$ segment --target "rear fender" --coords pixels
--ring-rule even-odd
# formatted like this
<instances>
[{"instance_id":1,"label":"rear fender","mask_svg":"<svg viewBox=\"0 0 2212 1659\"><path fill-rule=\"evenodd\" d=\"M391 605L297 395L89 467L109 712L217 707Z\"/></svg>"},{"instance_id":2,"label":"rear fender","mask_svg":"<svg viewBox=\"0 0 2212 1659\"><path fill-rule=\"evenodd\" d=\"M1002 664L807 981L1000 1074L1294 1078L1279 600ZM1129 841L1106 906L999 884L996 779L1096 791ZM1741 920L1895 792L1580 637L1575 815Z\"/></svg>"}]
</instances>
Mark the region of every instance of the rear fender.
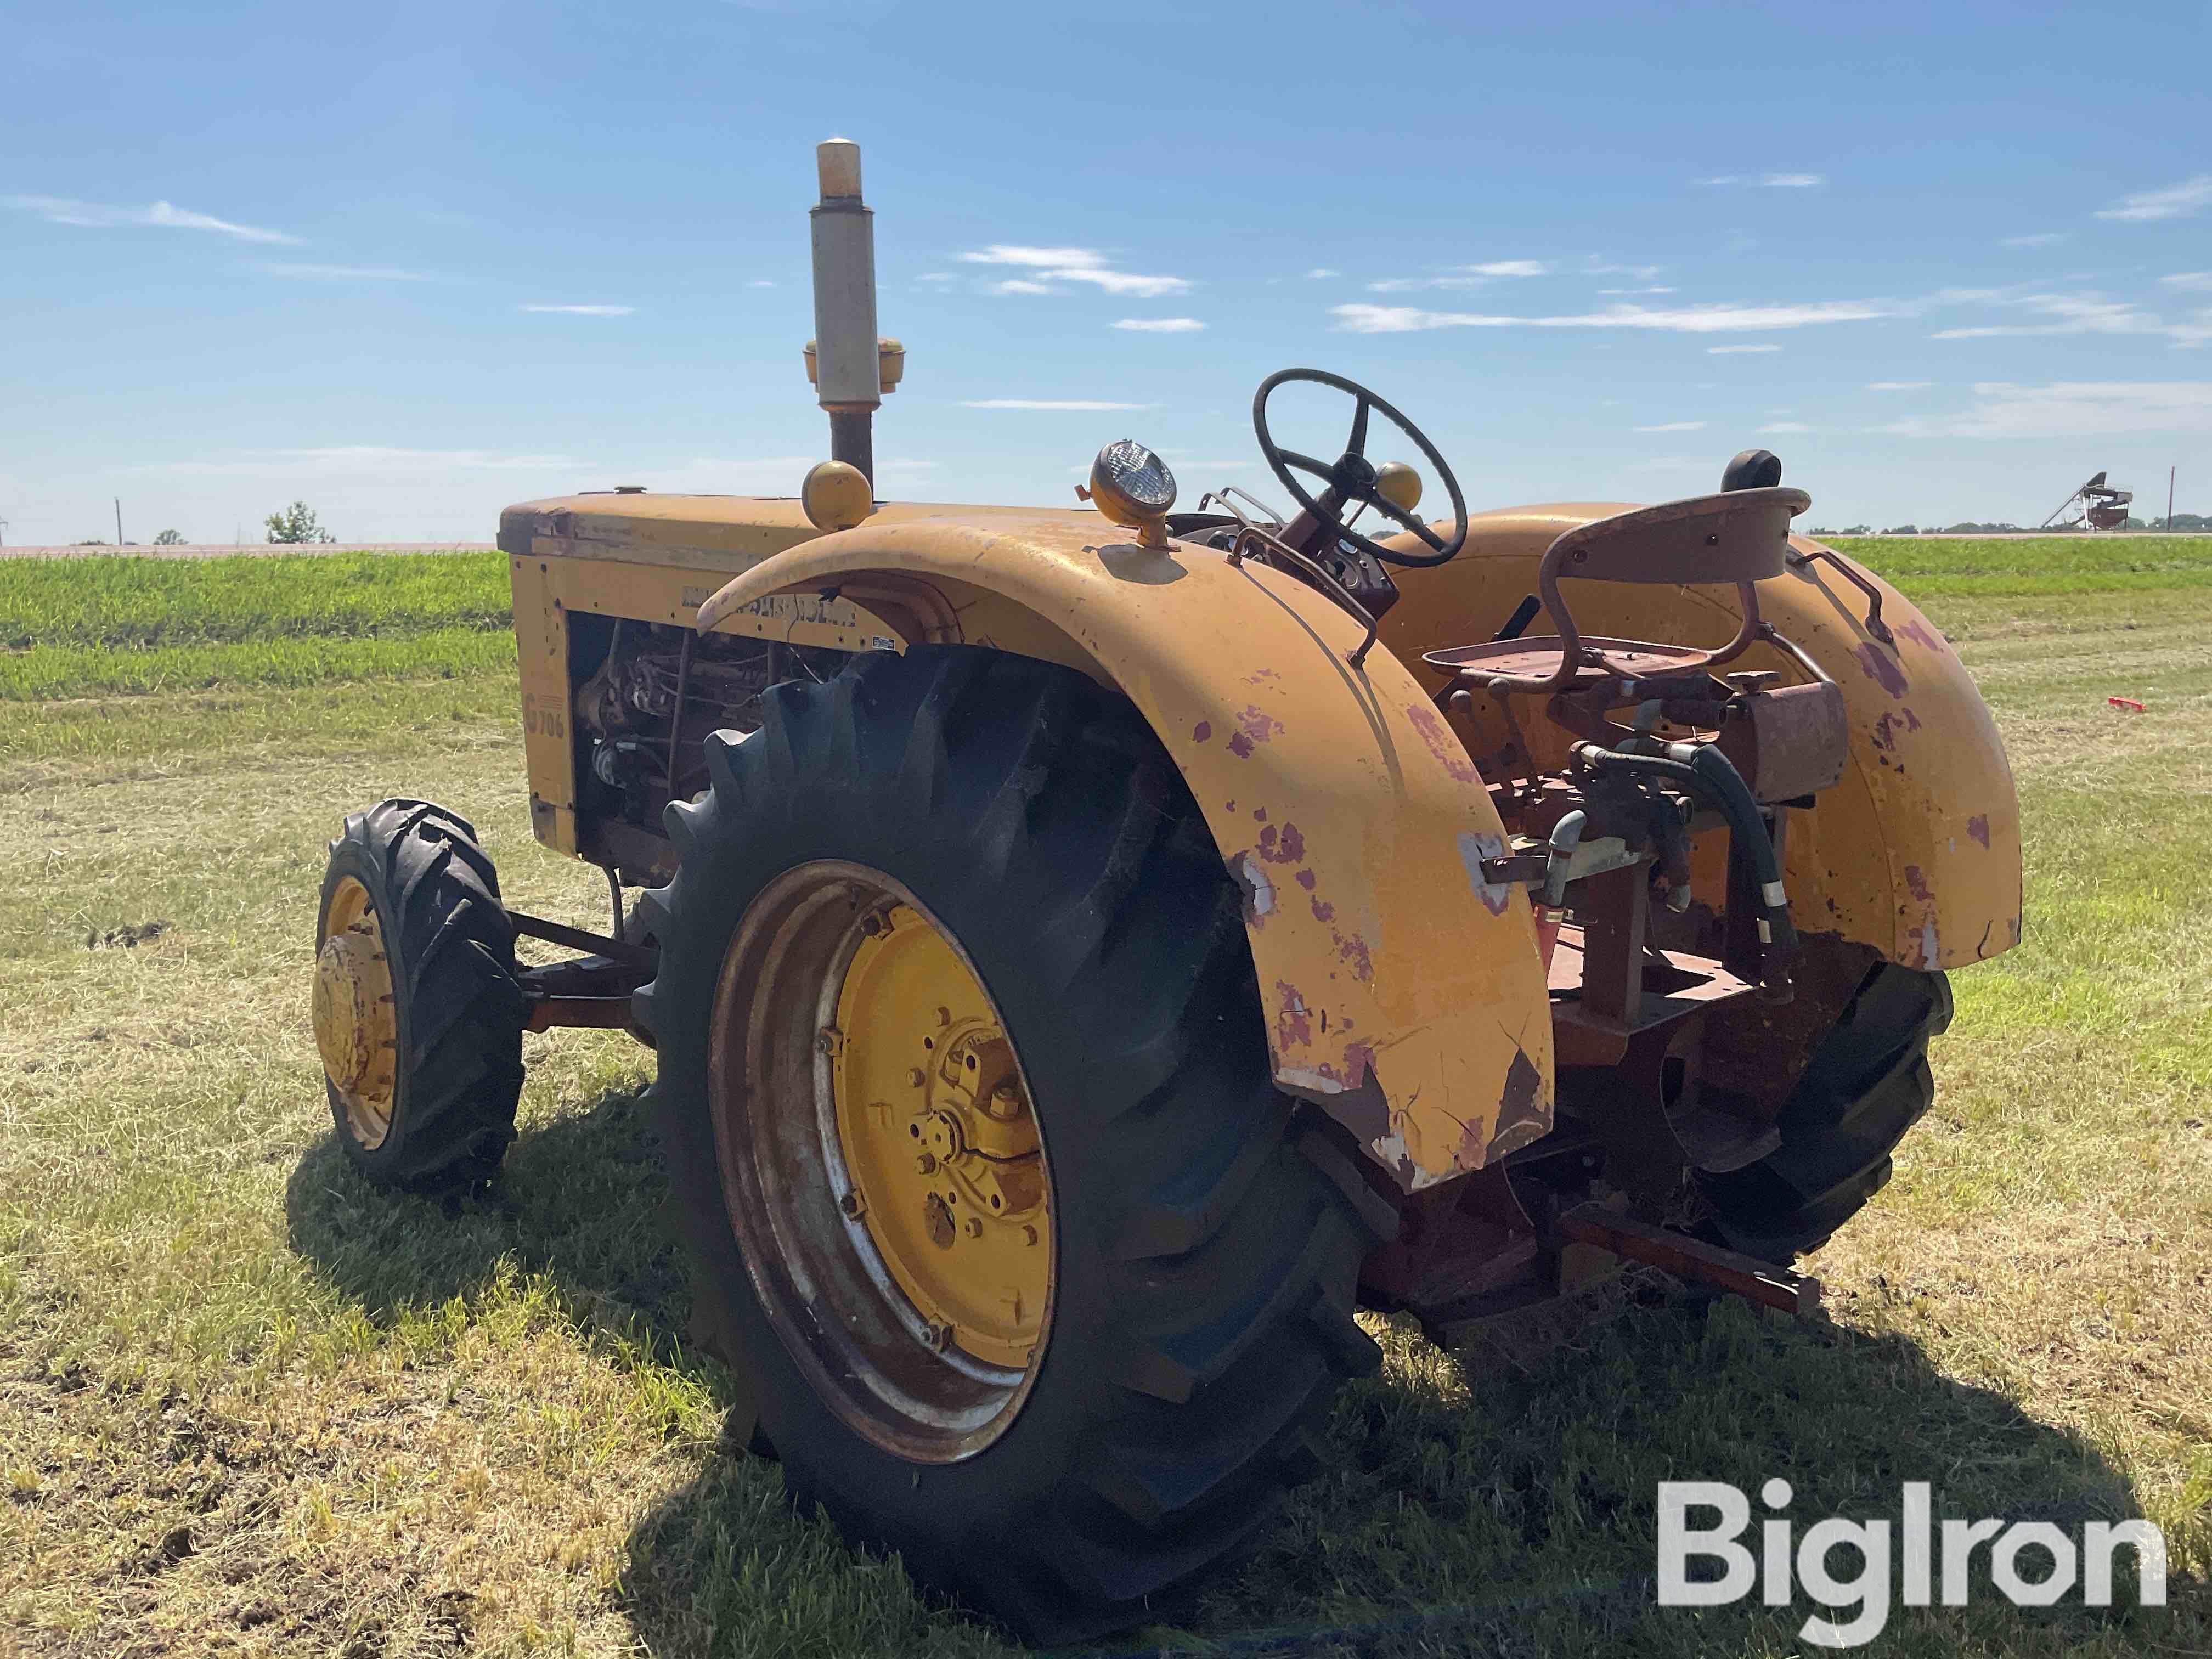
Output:
<instances>
[{"instance_id":1,"label":"rear fender","mask_svg":"<svg viewBox=\"0 0 2212 1659\"><path fill-rule=\"evenodd\" d=\"M1869 631L1866 596L1824 560L1792 567L1758 586L1762 616L1817 660L1844 692L1851 749L1842 779L1788 821L1785 874L1800 930L1866 944L1898 965L1928 969L1959 968L2010 949L2021 936L2022 854L2018 799L1999 732L1971 677L1942 634L1896 589L1853 563L1880 593L1888 641ZM1597 503L1522 507L1471 516L1466 551L1445 566L1397 573L1404 599L1384 619L1382 636L1410 664L1425 651L1488 639L1535 586L1535 568L1549 543L1565 530L1626 508ZM1566 598L1585 632L1716 647L1732 636L1739 619L1731 590L1586 582L1567 584ZM1721 836L1701 837L1692 870L1695 896L1717 912L1727 891ZM1543 765L1560 766L1571 739L1522 701L1524 728ZM1472 748L1492 750L1507 736L1493 705L1480 696L1463 722ZM1779 670L1787 684L1803 672L1771 647L1756 646L1732 668ZM1791 544L1800 553L1826 551L1821 544L1798 536ZM1415 672L1433 688L1443 678L1422 665ZM1551 631L1540 614L1528 632Z\"/></svg>"},{"instance_id":2,"label":"rear fender","mask_svg":"<svg viewBox=\"0 0 2212 1659\"><path fill-rule=\"evenodd\" d=\"M1504 848L1502 824L1466 755L1407 667L1378 647L1357 670L1346 661L1364 632L1346 613L1274 569L1180 543L1162 552L1094 542L1103 523L1037 521L989 532L951 520L862 527L820 538L773 556L722 587L699 611L699 627L713 632L775 594L833 590L879 617L907 642L963 642L1073 665L1130 697L1182 773L1243 896L1245 921L1279 1086L1325 1109L1407 1191L1478 1167L1542 1135L1552 1125L1552 1032L1547 990L1525 891L1482 881L1480 859Z\"/></svg>"}]
</instances>

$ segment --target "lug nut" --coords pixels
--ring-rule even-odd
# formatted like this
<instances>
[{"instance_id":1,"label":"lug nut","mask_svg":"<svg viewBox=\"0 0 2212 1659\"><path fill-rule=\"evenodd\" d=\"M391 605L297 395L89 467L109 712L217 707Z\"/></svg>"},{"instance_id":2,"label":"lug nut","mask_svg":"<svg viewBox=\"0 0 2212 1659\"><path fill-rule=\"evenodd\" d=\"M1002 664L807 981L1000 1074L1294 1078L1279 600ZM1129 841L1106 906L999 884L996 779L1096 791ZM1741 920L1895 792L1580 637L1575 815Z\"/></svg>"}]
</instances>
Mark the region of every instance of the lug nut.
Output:
<instances>
[{"instance_id":1,"label":"lug nut","mask_svg":"<svg viewBox=\"0 0 2212 1659\"><path fill-rule=\"evenodd\" d=\"M841 1198L839 1206L842 1212L848 1218L857 1219L864 1213L866 1207L865 1200L856 1189L848 1192Z\"/></svg>"},{"instance_id":2,"label":"lug nut","mask_svg":"<svg viewBox=\"0 0 2212 1659\"><path fill-rule=\"evenodd\" d=\"M950 1025L951 1019L951 1015L949 1007L943 1006L939 1006L934 1012L934 1023L938 1027L941 1028Z\"/></svg>"},{"instance_id":3,"label":"lug nut","mask_svg":"<svg viewBox=\"0 0 2212 1659\"><path fill-rule=\"evenodd\" d=\"M965 1224L965 1231L970 1238L980 1238L983 1231L983 1224L980 1218L971 1216Z\"/></svg>"},{"instance_id":4,"label":"lug nut","mask_svg":"<svg viewBox=\"0 0 2212 1659\"><path fill-rule=\"evenodd\" d=\"M918 1088L923 1086L926 1081L926 1075L922 1068L916 1066L908 1068L907 1075L907 1081L909 1086Z\"/></svg>"},{"instance_id":5,"label":"lug nut","mask_svg":"<svg viewBox=\"0 0 2212 1659\"><path fill-rule=\"evenodd\" d=\"M817 1053L824 1056L830 1056L836 1054L840 1045L841 1035L835 1027L825 1027L818 1031L816 1042Z\"/></svg>"},{"instance_id":6,"label":"lug nut","mask_svg":"<svg viewBox=\"0 0 2212 1659\"><path fill-rule=\"evenodd\" d=\"M938 1160L933 1154L924 1152L918 1155L915 1161L916 1173L926 1176L934 1172L938 1166Z\"/></svg>"},{"instance_id":7,"label":"lug nut","mask_svg":"<svg viewBox=\"0 0 2212 1659\"><path fill-rule=\"evenodd\" d=\"M951 1346L953 1332L950 1324L939 1322L930 1322L926 1328L925 1340L931 1348L941 1353Z\"/></svg>"},{"instance_id":8,"label":"lug nut","mask_svg":"<svg viewBox=\"0 0 2212 1659\"><path fill-rule=\"evenodd\" d=\"M1024 1244L1028 1246L1036 1246L1040 1241L1040 1231L1034 1224L1024 1224L1022 1230L1022 1233Z\"/></svg>"}]
</instances>

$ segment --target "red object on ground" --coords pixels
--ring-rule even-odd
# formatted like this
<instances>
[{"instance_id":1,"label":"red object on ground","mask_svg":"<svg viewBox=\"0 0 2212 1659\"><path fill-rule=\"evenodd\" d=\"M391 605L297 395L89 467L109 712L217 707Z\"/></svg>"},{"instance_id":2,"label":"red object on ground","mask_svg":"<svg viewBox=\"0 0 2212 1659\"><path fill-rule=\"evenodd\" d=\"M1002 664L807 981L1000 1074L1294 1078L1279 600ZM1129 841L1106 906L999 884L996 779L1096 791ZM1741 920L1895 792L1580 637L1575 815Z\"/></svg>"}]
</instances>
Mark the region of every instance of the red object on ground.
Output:
<instances>
[{"instance_id":1,"label":"red object on ground","mask_svg":"<svg viewBox=\"0 0 2212 1659\"><path fill-rule=\"evenodd\" d=\"M2145 704L2139 701L2117 696L2108 696L2107 701L2109 706L2130 709L2138 713L2146 712Z\"/></svg>"}]
</instances>

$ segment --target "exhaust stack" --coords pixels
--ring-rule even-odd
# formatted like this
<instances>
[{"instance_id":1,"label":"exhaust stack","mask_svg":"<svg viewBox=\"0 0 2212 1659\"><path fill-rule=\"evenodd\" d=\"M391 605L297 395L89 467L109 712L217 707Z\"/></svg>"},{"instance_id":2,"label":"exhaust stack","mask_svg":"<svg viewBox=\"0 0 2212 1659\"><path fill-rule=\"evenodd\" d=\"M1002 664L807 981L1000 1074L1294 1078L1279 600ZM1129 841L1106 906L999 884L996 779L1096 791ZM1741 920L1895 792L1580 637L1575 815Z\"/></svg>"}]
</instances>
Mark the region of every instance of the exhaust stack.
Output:
<instances>
[{"instance_id":1,"label":"exhaust stack","mask_svg":"<svg viewBox=\"0 0 2212 1659\"><path fill-rule=\"evenodd\" d=\"M873 484L872 422L882 396L893 390L903 373L903 350L899 343L878 335L872 212L862 201L860 146L849 140L834 138L817 145L820 200L811 211L816 337L805 349L808 375L830 421L832 459L856 467Z\"/></svg>"}]
</instances>

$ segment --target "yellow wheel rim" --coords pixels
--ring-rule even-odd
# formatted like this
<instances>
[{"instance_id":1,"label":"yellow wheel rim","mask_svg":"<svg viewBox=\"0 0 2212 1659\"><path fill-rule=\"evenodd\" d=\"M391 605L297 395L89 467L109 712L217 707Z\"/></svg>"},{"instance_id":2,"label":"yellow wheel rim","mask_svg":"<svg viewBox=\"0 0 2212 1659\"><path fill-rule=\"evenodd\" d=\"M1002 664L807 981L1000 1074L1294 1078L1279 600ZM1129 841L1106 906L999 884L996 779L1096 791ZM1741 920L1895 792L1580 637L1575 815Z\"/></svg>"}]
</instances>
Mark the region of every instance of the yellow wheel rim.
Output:
<instances>
[{"instance_id":1,"label":"yellow wheel rim","mask_svg":"<svg viewBox=\"0 0 2212 1659\"><path fill-rule=\"evenodd\" d=\"M900 902L863 920L863 939L846 969L829 1038L837 1138L852 1186L842 1202L847 1216L861 1222L896 1284L927 1320L936 1339L994 1365L1027 1365L1038 1343L1051 1280L1048 1195L1032 1106L1012 1046L988 995L947 937L915 908Z\"/></svg>"},{"instance_id":2,"label":"yellow wheel rim","mask_svg":"<svg viewBox=\"0 0 2212 1659\"><path fill-rule=\"evenodd\" d=\"M343 1107L349 1131L366 1151L378 1147L390 1133L397 1080L398 1030L394 981L377 913L367 888L355 877L344 877L335 889L325 916L313 996L313 1022L318 1048L330 1086Z\"/></svg>"},{"instance_id":3,"label":"yellow wheel rim","mask_svg":"<svg viewBox=\"0 0 2212 1659\"><path fill-rule=\"evenodd\" d=\"M796 865L764 885L738 921L720 966L710 1019L706 1085L723 1195L739 1256L771 1327L818 1397L858 1433L884 1449L916 1462L945 1464L977 1454L1005 1431L1022 1410L1044 1362L1055 1304L1053 1175L1027 1076L1004 1019L957 938L895 877L855 862L826 860Z\"/></svg>"}]
</instances>

